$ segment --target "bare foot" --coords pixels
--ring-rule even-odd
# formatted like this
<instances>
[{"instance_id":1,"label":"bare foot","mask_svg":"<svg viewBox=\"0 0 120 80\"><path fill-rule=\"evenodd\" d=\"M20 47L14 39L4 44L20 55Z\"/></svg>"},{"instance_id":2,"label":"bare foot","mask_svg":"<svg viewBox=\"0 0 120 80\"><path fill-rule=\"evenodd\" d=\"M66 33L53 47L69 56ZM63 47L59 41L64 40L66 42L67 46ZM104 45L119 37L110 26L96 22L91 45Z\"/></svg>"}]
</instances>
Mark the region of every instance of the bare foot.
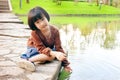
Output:
<instances>
[{"instance_id":1,"label":"bare foot","mask_svg":"<svg viewBox=\"0 0 120 80\"><path fill-rule=\"evenodd\" d=\"M71 67L67 66L66 67L65 65L64 70L70 73L72 73L72 71Z\"/></svg>"},{"instance_id":2,"label":"bare foot","mask_svg":"<svg viewBox=\"0 0 120 80\"><path fill-rule=\"evenodd\" d=\"M35 71L35 66L32 62L25 60L27 59L23 59L19 61L18 61L17 65L21 68L25 69L29 71L33 71L31 72Z\"/></svg>"}]
</instances>

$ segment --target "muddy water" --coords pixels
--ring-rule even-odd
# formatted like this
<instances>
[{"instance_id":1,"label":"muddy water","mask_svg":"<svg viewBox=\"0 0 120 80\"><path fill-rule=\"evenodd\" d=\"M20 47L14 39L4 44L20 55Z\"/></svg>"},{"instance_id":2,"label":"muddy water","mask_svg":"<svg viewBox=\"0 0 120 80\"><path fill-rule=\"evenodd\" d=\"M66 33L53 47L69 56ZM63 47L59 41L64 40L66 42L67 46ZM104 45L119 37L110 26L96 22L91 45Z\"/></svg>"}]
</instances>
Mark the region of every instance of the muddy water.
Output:
<instances>
[{"instance_id":1,"label":"muddy water","mask_svg":"<svg viewBox=\"0 0 120 80\"><path fill-rule=\"evenodd\" d=\"M110 21L108 22L97 22L90 26L89 24L83 28L74 27L74 25L70 24L65 27L61 28L60 32L61 32L62 45L63 45L65 49L68 53L68 59L70 60L72 69L73 69L73 72L70 77L69 80L120 80L120 21Z\"/></svg>"}]
</instances>

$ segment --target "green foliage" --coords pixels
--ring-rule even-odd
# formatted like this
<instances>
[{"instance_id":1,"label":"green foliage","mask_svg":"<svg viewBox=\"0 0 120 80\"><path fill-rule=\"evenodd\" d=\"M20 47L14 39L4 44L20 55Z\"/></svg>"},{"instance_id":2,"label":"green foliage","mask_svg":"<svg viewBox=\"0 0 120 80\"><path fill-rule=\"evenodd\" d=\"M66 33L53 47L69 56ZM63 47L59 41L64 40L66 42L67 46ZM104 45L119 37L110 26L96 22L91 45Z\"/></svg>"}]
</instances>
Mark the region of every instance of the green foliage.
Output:
<instances>
[{"instance_id":1,"label":"green foliage","mask_svg":"<svg viewBox=\"0 0 120 80\"><path fill-rule=\"evenodd\" d=\"M120 18L116 16L115 18L115 16L111 17L103 17L105 16L101 17L91 17L93 16L89 17L80 17L82 16L78 17L71 17L61 16L63 17L59 16L51 16L50 24L56 25L56 26L60 27L61 25L72 24L76 26L77 28L77 26L81 27L85 26L90 23L101 21L101 22L104 21L109 21L120 20ZM27 16L23 17L20 17L26 25L27 23Z\"/></svg>"},{"instance_id":2,"label":"green foliage","mask_svg":"<svg viewBox=\"0 0 120 80\"><path fill-rule=\"evenodd\" d=\"M63 69L62 70L59 75L59 79L57 80L68 80L70 76L71 73L67 72Z\"/></svg>"},{"instance_id":3,"label":"green foliage","mask_svg":"<svg viewBox=\"0 0 120 80\"><path fill-rule=\"evenodd\" d=\"M120 10L119 8L111 7L113 6L102 5L102 7L99 11L99 6L96 6L96 3L92 3L91 5L91 3L83 2L78 2L76 5L74 1L62 1L61 5L57 5L54 1L53 3L53 0L30 0L30 3L28 4L27 5L26 0L22 0L22 7L20 10L19 1L21 0L11 0L13 9L13 12L17 14L27 14L30 9L36 6L40 6L46 9L49 13L50 14L120 14Z\"/></svg>"},{"instance_id":4,"label":"green foliage","mask_svg":"<svg viewBox=\"0 0 120 80\"><path fill-rule=\"evenodd\" d=\"M94 16L89 17L75 16L77 17L71 16L70 17L64 16L53 16L51 15L57 14L61 15L72 14L120 14L120 9L109 6L103 5L102 6L101 10L98 9L100 8L93 3L91 6L89 3L84 2L80 2L76 5L75 6L74 2L70 1L62 1L62 5L55 5L57 4L52 1L54 0L30 0L30 3L28 4L27 5L26 0L22 0L22 9L20 9L19 4L19 0L11 0L13 8L14 13L19 14L25 14L26 16L21 17L20 15L20 20L21 18L26 25L27 23L27 14L30 9L36 6L40 6L45 8L47 10L51 17L51 19L50 23L55 25L59 27L60 26L64 24L73 24L73 25L81 27L85 25L85 26L89 23L100 21L116 20L120 20L120 18L118 17L103 17L105 16L101 17L92 17Z\"/></svg>"},{"instance_id":5,"label":"green foliage","mask_svg":"<svg viewBox=\"0 0 120 80\"><path fill-rule=\"evenodd\" d=\"M75 1L73 0L59 0L62 1Z\"/></svg>"}]
</instances>

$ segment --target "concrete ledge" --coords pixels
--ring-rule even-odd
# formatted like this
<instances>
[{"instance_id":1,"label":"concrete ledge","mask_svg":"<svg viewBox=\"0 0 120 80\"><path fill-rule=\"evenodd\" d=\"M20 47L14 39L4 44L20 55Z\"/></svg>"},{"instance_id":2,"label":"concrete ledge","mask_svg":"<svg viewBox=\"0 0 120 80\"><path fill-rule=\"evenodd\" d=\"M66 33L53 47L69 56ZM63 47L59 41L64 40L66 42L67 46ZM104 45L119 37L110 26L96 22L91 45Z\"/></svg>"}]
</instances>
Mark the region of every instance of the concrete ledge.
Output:
<instances>
[{"instance_id":1,"label":"concrete ledge","mask_svg":"<svg viewBox=\"0 0 120 80\"><path fill-rule=\"evenodd\" d=\"M24 22L21 20L15 15L11 13L0 13L0 19L1 17L0 22L1 23L18 23L22 24ZM1 10L0 9L0 11L1 11Z\"/></svg>"},{"instance_id":2,"label":"concrete ledge","mask_svg":"<svg viewBox=\"0 0 120 80\"><path fill-rule=\"evenodd\" d=\"M20 56L20 54L25 51L26 47L26 44L27 38L30 34L30 30L25 28L28 28L28 26L23 24L11 23L0 23L0 45L3 45L1 46L0 47L0 71L1 69L0 74L0 80L57 80L61 67L61 62L56 60L54 60L54 61L43 64L36 64L36 71L34 72L30 72L18 67L16 64L18 60L19 62Z\"/></svg>"},{"instance_id":3,"label":"concrete ledge","mask_svg":"<svg viewBox=\"0 0 120 80\"><path fill-rule=\"evenodd\" d=\"M39 76L37 76L39 77L35 79L34 80L41 80L42 80L43 77L43 80L56 80L58 79L58 77L61 67L61 62L56 60L53 61L53 62L42 64L37 65L36 68L37 68L35 73L38 73L42 75ZM40 76L42 77L40 78L39 79ZM32 74L34 74L33 72ZM31 74L31 76L32 76L32 75ZM32 80L33 79L30 79Z\"/></svg>"}]
</instances>

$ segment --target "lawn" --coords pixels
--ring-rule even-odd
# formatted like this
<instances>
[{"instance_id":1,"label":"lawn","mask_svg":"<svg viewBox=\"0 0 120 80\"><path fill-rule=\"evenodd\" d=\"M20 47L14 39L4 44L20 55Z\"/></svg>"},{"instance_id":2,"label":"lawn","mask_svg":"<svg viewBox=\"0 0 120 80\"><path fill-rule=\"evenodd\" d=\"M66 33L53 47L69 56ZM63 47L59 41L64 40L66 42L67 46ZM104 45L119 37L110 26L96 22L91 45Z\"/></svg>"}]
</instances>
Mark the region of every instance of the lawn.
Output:
<instances>
[{"instance_id":1,"label":"lawn","mask_svg":"<svg viewBox=\"0 0 120 80\"><path fill-rule=\"evenodd\" d=\"M27 14L30 9L36 6L40 6L46 9L49 13L50 14L120 14L120 9L118 8L113 7L105 5L102 5L102 7L100 10L98 5L97 7L96 4L97 3L92 3L92 4L85 2L80 2L76 4L72 1L62 1L62 4L61 5L57 5L54 1L53 3L53 0L30 0L30 3L28 4L27 5L26 0L22 0L22 7L21 9L19 5L20 1L21 0L11 0L13 9L13 12L17 14Z\"/></svg>"},{"instance_id":2,"label":"lawn","mask_svg":"<svg viewBox=\"0 0 120 80\"><path fill-rule=\"evenodd\" d=\"M64 24L66 25L67 24L72 24L76 26L81 27L90 23L101 22L107 21L111 21L120 20L120 17L116 17L118 16L114 17L115 16L109 17L103 17L105 16L101 17L81 17L83 16L75 17L70 17L62 16L64 17L57 16L53 17L55 16L51 16L50 23L51 24L55 25L59 27ZM27 24L27 16L23 16L25 17L20 17L21 21L22 19L24 23Z\"/></svg>"},{"instance_id":3,"label":"lawn","mask_svg":"<svg viewBox=\"0 0 120 80\"><path fill-rule=\"evenodd\" d=\"M21 18L26 25L27 23L27 15L28 11L32 8L36 6L40 6L46 9L48 12L49 13L51 17L50 23L58 26L58 27L64 24L74 24L80 26L78 27L83 27L79 25L83 24L81 25L86 25L88 23L100 21L107 21L116 20L120 19L119 17L113 17L115 16L109 17L92 17L72 16L67 17L67 16L51 16L51 15L57 15L55 14L59 15L74 14L120 14L120 9L118 8L113 7L104 5L103 4L101 10L99 10L99 6L98 5L97 7L95 3L92 4L84 2L80 2L77 4L76 4L72 1L62 1L62 4L61 5L57 5L56 3L51 0L30 0L30 3L28 4L27 5L26 0L22 0L22 8L20 8L19 4L20 0L11 0L13 9L13 13L18 14L22 14L26 15L26 16L20 16L20 20Z\"/></svg>"}]
</instances>

